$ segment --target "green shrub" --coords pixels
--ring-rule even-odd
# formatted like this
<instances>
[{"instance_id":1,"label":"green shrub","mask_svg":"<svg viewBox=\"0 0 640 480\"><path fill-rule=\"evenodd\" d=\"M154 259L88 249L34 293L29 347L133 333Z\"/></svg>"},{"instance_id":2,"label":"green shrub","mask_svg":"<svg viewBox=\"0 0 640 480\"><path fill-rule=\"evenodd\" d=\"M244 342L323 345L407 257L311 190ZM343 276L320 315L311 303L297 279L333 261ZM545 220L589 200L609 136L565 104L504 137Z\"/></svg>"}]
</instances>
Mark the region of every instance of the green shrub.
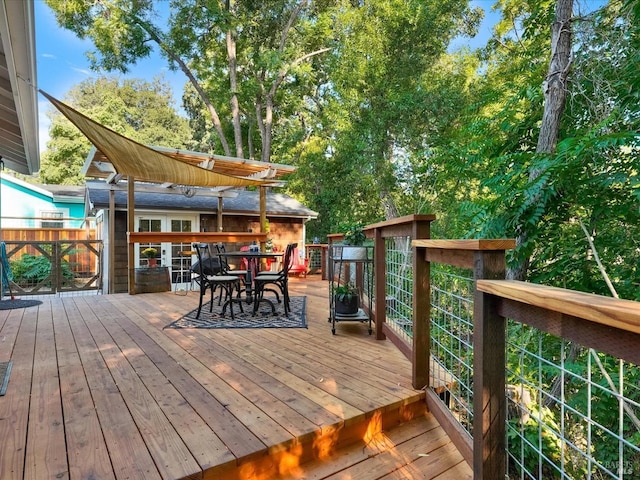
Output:
<instances>
[{"instance_id":1,"label":"green shrub","mask_svg":"<svg viewBox=\"0 0 640 480\"><path fill-rule=\"evenodd\" d=\"M20 259L10 262L12 275L15 283L20 284L29 284L38 283L46 279L51 273L51 263L48 257L41 255L23 254ZM64 260L61 263L62 274L65 279L70 280L74 278L74 274L70 267L70 263Z\"/></svg>"}]
</instances>

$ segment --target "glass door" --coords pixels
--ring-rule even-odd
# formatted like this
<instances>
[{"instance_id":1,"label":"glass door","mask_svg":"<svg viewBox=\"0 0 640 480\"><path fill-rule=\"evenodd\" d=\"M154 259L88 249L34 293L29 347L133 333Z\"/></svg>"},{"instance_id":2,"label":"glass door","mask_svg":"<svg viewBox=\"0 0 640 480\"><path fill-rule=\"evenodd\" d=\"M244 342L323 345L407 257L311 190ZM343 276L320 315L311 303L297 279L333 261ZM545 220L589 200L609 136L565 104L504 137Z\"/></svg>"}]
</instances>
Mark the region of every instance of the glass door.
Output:
<instances>
[{"instance_id":1,"label":"glass door","mask_svg":"<svg viewBox=\"0 0 640 480\"><path fill-rule=\"evenodd\" d=\"M170 254L171 280L177 290L186 290L190 289L191 283L191 266L195 258L195 253L190 242L174 243L168 244L168 251ZM196 220L192 217L173 217L169 219L170 232L183 232L185 233L192 232Z\"/></svg>"},{"instance_id":2,"label":"glass door","mask_svg":"<svg viewBox=\"0 0 640 480\"><path fill-rule=\"evenodd\" d=\"M163 244L159 243L139 243L136 250L136 262L138 267L145 267L162 266L163 262L162 263ZM137 222L138 232L162 232L166 222L165 218L160 216L138 217Z\"/></svg>"}]
</instances>

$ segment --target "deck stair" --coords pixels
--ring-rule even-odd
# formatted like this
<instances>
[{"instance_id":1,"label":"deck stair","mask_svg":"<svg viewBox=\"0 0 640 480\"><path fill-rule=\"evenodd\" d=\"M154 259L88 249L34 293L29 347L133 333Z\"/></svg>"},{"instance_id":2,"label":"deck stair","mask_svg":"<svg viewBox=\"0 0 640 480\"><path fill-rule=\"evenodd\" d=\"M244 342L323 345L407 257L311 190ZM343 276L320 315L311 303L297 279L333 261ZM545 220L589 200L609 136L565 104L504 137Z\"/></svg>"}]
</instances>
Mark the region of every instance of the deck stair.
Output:
<instances>
[{"instance_id":1,"label":"deck stair","mask_svg":"<svg viewBox=\"0 0 640 480\"><path fill-rule=\"evenodd\" d=\"M343 447L324 458L311 461L299 466L293 474L279 477L286 480L301 479L310 480L333 479L355 479L359 480L390 479L403 480L414 479L463 480L472 478L472 470L434 417L428 412L411 420L384 431L379 432L364 440Z\"/></svg>"}]
</instances>

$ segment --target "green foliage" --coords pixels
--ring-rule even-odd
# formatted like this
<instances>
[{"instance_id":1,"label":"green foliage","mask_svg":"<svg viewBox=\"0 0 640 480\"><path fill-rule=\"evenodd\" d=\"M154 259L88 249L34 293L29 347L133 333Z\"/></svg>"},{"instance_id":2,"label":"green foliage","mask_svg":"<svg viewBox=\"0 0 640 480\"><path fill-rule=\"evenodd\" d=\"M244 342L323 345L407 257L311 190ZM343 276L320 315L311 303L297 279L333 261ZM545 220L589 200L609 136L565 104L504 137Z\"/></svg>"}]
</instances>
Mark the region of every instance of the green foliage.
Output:
<instances>
[{"instance_id":1,"label":"green foliage","mask_svg":"<svg viewBox=\"0 0 640 480\"><path fill-rule=\"evenodd\" d=\"M14 281L18 284L32 284L41 282L48 278L51 274L51 263L48 257L44 255L23 254L19 260L11 261L10 263ZM61 263L61 274L65 279L70 280L74 279L74 274L69 263L64 260Z\"/></svg>"},{"instance_id":2,"label":"green foliage","mask_svg":"<svg viewBox=\"0 0 640 480\"><path fill-rule=\"evenodd\" d=\"M344 244L346 245L359 246L363 245L366 239L366 236L363 230L363 224L353 224L346 227L344 231Z\"/></svg>"},{"instance_id":3,"label":"green foliage","mask_svg":"<svg viewBox=\"0 0 640 480\"><path fill-rule=\"evenodd\" d=\"M542 408L537 405L533 405L528 419L523 423L520 418L509 419L510 426L507 433L510 451L518 453L518 458L522 458L526 470L530 472L539 472L538 466L541 461L540 450L546 459L543 464L541 478L556 478L555 471L549 465L559 465L562 453L560 439L552 433L560 430L555 417L548 408ZM517 471L520 467L515 467Z\"/></svg>"},{"instance_id":4,"label":"green foliage","mask_svg":"<svg viewBox=\"0 0 640 480\"><path fill-rule=\"evenodd\" d=\"M339 285L333 287L333 295L335 295L336 300L340 302L349 302L352 297L358 297L358 290L351 282Z\"/></svg>"},{"instance_id":5,"label":"green foliage","mask_svg":"<svg viewBox=\"0 0 640 480\"><path fill-rule=\"evenodd\" d=\"M158 252L156 248L151 247L147 247L141 251L141 255L145 257L146 258L156 258Z\"/></svg>"}]
</instances>

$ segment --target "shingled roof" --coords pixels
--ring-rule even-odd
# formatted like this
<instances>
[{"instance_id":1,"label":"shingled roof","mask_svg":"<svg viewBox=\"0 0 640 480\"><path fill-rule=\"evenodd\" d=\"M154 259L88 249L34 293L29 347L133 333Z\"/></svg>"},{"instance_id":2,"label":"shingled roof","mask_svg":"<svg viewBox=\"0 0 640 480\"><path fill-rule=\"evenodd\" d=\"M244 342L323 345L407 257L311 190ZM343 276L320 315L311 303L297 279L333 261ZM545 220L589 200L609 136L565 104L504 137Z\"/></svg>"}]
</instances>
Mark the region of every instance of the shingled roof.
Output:
<instances>
[{"instance_id":1,"label":"shingled roof","mask_svg":"<svg viewBox=\"0 0 640 480\"><path fill-rule=\"evenodd\" d=\"M135 191L135 209L141 209L171 211L196 211L202 213L217 213L218 202L217 197L198 194L190 197L165 190L157 192ZM318 218L318 213L308 208L288 195L268 191L267 196L266 215L271 216L276 216L310 218ZM232 214L256 216L260 215L259 198L259 192L243 190L230 190L225 193L232 195L223 197L223 204L222 208L225 214ZM92 210L105 209L109 207L109 190L104 187L104 182L94 181L87 181L88 204ZM117 189L115 193L115 206L117 210L127 210L127 193L125 189Z\"/></svg>"}]
</instances>

